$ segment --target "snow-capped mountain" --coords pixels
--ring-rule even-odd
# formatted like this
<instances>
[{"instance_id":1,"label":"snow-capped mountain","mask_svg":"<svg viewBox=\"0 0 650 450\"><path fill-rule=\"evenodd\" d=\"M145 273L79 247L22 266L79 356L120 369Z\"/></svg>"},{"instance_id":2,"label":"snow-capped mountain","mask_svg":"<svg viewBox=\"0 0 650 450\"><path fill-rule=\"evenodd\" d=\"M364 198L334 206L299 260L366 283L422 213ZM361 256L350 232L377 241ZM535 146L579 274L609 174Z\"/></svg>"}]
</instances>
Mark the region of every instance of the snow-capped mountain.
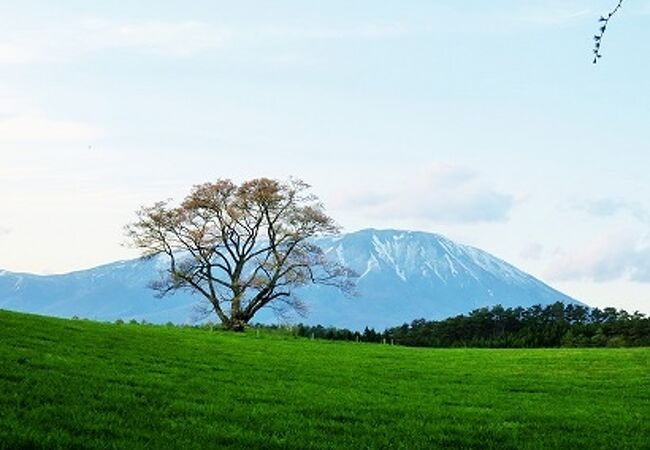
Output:
<instances>
[{"instance_id":1,"label":"snow-capped mountain","mask_svg":"<svg viewBox=\"0 0 650 450\"><path fill-rule=\"evenodd\" d=\"M419 318L436 319L467 312L479 307L497 304L508 306L526 306L559 302L578 302L507 263L481 250L456 243L440 235L422 232L368 229L335 237L320 238L317 242L332 259L340 261L358 273L357 296L348 298L332 287L314 285L300 289L297 294L309 305L308 317L297 319L305 323L360 329L366 326L382 329ZM123 261L69 274L46 276L0 272L0 308L64 317L76 316L100 320L133 319L160 323L170 321L177 323L189 322L196 316L193 306L201 299L184 292L158 300L146 286L148 282L156 278L163 260L155 259ZM271 312L262 310L255 320L271 324L277 321Z\"/></svg>"}]
</instances>

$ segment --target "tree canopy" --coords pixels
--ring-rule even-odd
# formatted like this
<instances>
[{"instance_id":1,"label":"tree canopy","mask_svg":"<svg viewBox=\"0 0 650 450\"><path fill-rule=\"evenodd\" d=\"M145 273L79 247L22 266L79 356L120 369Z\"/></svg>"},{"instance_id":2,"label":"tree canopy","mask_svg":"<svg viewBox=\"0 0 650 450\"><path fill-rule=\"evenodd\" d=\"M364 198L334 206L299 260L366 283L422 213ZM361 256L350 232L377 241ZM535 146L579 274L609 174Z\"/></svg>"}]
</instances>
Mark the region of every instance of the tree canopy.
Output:
<instances>
[{"instance_id":1,"label":"tree canopy","mask_svg":"<svg viewBox=\"0 0 650 450\"><path fill-rule=\"evenodd\" d=\"M281 315L294 311L304 315L307 306L295 295L295 288L311 283L329 284L349 293L353 291L355 274L340 264L329 260L321 248L314 244L311 238L319 235L336 233L340 229L325 212L317 197L309 192L310 186L299 180L279 181L266 178L258 178L237 185L228 179L197 185L178 206L172 206L169 201L162 201L148 207L143 207L137 212L138 220L126 226L126 232L130 243L141 250L145 259L161 255L168 262L159 279L150 283L160 296L183 289L200 294L207 302L206 312L214 311L226 329L243 330L256 313L265 307L271 308Z\"/></svg>"}]
</instances>

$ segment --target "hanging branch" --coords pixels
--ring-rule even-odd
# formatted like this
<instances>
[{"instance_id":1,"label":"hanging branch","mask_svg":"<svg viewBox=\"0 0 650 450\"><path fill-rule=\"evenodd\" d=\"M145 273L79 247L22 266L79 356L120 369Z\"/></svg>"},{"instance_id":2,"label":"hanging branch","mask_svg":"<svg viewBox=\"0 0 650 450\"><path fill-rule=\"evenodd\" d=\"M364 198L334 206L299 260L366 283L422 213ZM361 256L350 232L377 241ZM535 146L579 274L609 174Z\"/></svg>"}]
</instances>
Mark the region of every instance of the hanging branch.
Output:
<instances>
[{"instance_id":1,"label":"hanging branch","mask_svg":"<svg viewBox=\"0 0 650 450\"><path fill-rule=\"evenodd\" d=\"M594 54L593 64L596 64L598 60L602 57L600 50L603 37L605 33L610 20L618 11L622 6L623 0L619 0L615 8L605 16L601 16L599 19L599 23L601 23L598 34L594 35L593 39L595 40L593 52Z\"/></svg>"}]
</instances>

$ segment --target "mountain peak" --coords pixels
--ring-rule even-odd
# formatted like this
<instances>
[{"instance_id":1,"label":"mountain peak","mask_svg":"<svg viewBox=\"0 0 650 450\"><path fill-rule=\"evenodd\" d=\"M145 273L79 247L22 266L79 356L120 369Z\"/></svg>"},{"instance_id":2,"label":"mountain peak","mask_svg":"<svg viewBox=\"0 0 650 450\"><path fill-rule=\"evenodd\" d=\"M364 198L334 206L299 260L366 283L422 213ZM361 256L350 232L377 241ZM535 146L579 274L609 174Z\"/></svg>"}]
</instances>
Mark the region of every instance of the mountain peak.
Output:
<instances>
[{"instance_id":1,"label":"mountain peak","mask_svg":"<svg viewBox=\"0 0 650 450\"><path fill-rule=\"evenodd\" d=\"M296 318L306 323L361 329L366 326L381 328L398 325L418 318L437 319L471 311L476 308L498 304L505 306L527 306L561 301L572 304L576 301L500 259L476 248L456 243L442 235L418 231L370 228L336 236L321 237L314 241L331 257L359 273L357 285L359 297L349 298L328 286L310 286L299 289L297 293L308 304L309 312L307 318ZM184 293L158 300L147 287L148 282L156 278L163 261L158 258L122 261L68 274L40 277L7 273L0 277L0 308L67 317L78 316L102 320L131 319L181 323L191 321L192 307L200 298ZM262 310L255 320L269 323L277 321L272 313Z\"/></svg>"}]
</instances>

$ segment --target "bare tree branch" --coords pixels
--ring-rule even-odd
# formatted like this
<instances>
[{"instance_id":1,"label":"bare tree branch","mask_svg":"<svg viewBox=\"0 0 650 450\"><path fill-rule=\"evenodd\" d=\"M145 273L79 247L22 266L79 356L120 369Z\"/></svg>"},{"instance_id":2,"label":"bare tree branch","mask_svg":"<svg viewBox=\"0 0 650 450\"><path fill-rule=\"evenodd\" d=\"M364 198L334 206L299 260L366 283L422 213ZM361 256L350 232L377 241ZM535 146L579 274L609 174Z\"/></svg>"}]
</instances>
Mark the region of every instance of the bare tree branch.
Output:
<instances>
[{"instance_id":1,"label":"bare tree branch","mask_svg":"<svg viewBox=\"0 0 650 450\"><path fill-rule=\"evenodd\" d=\"M599 20L600 26L597 34L593 36L594 42L594 46L593 51L594 55L593 64L596 64L602 56L601 51L601 46L603 38L608 26L611 19L621 8L624 0L619 0L615 8L606 15L600 16Z\"/></svg>"},{"instance_id":2,"label":"bare tree branch","mask_svg":"<svg viewBox=\"0 0 650 450\"><path fill-rule=\"evenodd\" d=\"M321 283L337 287L346 292L353 292L355 273L328 260L322 250L309 241L317 235L337 233L338 228L314 195L308 192L310 186L299 180L291 179L285 182L263 178L246 181L238 186L229 180L220 180L195 186L178 207L171 207L169 201L142 208L137 214L138 220L125 228L131 244L141 249L144 257L165 255L170 265L161 274L161 279L150 284L161 296L183 289L197 293L206 299L226 328L241 330L259 310L267 306L284 314L292 310L300 314L306 312L306 306L292 293L295 288L312 283Z\"/></svg>"}]
</instances>

